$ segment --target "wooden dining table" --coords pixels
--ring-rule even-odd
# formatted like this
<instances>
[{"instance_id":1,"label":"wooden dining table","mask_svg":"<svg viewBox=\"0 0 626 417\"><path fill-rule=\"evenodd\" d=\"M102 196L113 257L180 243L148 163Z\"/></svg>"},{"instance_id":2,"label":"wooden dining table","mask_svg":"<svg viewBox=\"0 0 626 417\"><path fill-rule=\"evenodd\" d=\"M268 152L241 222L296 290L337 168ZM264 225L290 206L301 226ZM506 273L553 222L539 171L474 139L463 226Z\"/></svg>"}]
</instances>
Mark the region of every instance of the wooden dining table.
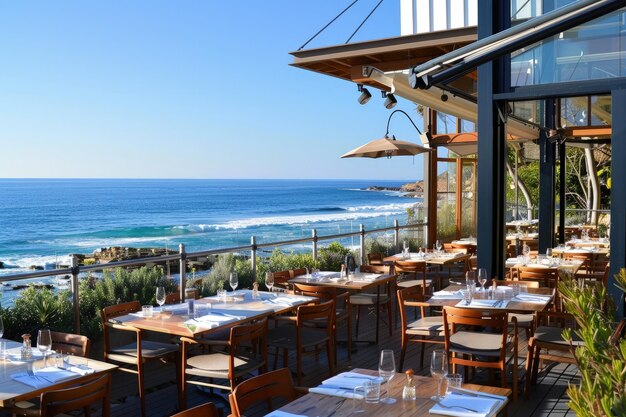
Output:
<instances>
[{"instance_id":1,"label":"wooden dining table","mask_svg":"<svg viewBox=\"0 0 626 417\"><path fill-rule=\"evenodd\" d=\"M402 417L400 416L423 417L432 416L429 411L436 403L430 398L437 392L437 381L431 377L419 376L414 376L414 381L416 388L416 401L403 401L402 392L406 379L404 374L396 373L395 377L381 386L381 392L385 392L388 383L389 395L397 400L394 404L376 403L364 403L365 411L359 415L368 416ZM353 415L353 400L348 398L314 393L309 393L278 409L281 411L301 416L314 417L318 416L333 417L345 417ZM512 394L511 389L471 384L464 384L461 388L473 391L480 395L480 393L497 395L507 398L493 413L494 416L504 411L509 401L508 397ZM379 375L376 371L356 368L351 371L373 376Z\"/></svg>"},{"instance_id":2,"label":"wooden dining table","mask_svg":"<svg viewBox=\"0 0 626 417\"><path fill-rule=\"evenodd\" d=\"M36 374L38 369L54 366L54 356L49 354L46 365L41 357L26 361L19 360L19 354L22 344L17 342L4 339L0 340L7 343L8 358L0 360L1 365L0 370L0 407L12 407L15 403L39 397L40 393L71 387L92 380L116 369L119 366L88 358L71 356L66 359L71 366L83 366L94 371L85 375L71 371L67 372L68 377L56 382L44 383L45 386L37 388L13 379L12 375L26 373L30 369L34 369Z\"/></svg>"},{"instance_id":3,"label":"wooden dining table","mask_svg":"<svg viewBox=\"0 0 626 417\"><path fill-rule=\"evenodd\" d=\"M226 298L208 297L195 300L196 306L204 306L203 314L225 317L223 321L211 322L200 317L196 319L187 315L187 303L171 305L166 305L161 308L155 308L151 317L145 317L142 312L116 317L114 320L115 324L128 325L144 330L178 336L197 337L269 316L282 314L293 310L299 306L317 301L317 297L312 297L282 293L272 293L259 291L255 296L251 290L239 290L234 293L227 293Z\"/></svg>"},{"instance_id":4,"label":"wooden dining table","mask_svg":"<svg viewBox=\"0 0 626 417\"><path fill-rule=\"evenodd\" d=\"M383 260L384 263L391 264L395 261L423 261L428 265L437 267L435 276L436 288L442 288L440 271L445 266L450 266L455 264L468 262L472 254L460 252L443 252L437 253L429 252L427 253L410 253L408 257L404 257L400 254L386 257Z\"/></svg>"},{"instance_id":5,"label":"wooden dining table","mask_svg":"<svg viewBox=\"0 0 626 417\"><path fill-rule=\"evenodd\" d=\"M323 271L314 276L310 274L298 276L289 280L289 284L300 284L328 286L353 292L364 292L371 289L376 289L376 300L375 307L377 323L379 322L380 314L380 308L381 286L386 285L391 285L393 290L395 290L395 282L398 276L394 274L382 274L361 272L357 273L351 273L349 277L341 277L339 272ZM379 339L379 326L377 325L376 328L375 342L377 343ZM391 292L392 302L395 298Z\"/></svg>"},{"instance_id":6,"label":"wooden dining table","mask_svg":"<svg viewBox=\"0 0 626 417\"><path fill-rule=\"evenodd\" d=\"M514 297L506 303L502 303L499 305L490 306L486 304L480 306L481 309L488 310L495 310L511 312L519 312L532 313L545 310L553 298L553 289L542 287L544 288L527 288L526 293L522 294L521 298ZM466 307L462 302L462 297L459 295L444 295L438 296L436 292L426 303L434 307L451 306ZM467 286L454 284L447 287L442 291L446 293L458 293L459 290L465 290ZM485 299L485 293L479 292L480 299ZM476 308L477 306L482 303L476 303ZM524 297L528 301L523 301ZM522 280L519 284L523 284Z\"/></svg>"}]
</instances>

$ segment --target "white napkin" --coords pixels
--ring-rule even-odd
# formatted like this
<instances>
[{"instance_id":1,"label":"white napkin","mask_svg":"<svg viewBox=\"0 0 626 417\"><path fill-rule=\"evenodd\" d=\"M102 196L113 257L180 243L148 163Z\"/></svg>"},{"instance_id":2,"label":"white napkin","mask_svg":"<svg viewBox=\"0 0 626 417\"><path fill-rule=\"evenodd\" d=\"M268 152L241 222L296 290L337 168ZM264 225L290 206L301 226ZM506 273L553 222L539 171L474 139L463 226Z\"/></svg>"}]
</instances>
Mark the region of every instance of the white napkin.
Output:
<instances>
[{"instance_id":1,"label":"white napkin","mask_svg":"<svg viewBox=\"0 0 626 417\"><path fill-rule=\"evenodd\" d=\"M338 388L332 387L327 387L321 384L320 386L309 389L309 392L319 394L332 396L336 396L350 399L356 397L352 390ZM362 398L362 395L357 397Z\"/></svg>"},{"instance_id":2,"label":"white napkin","mask_svg":"<svg viewBox=\"0 0 626 417\"><path fill-rule=\"evenodd\" d=\"M237 320L237 317L234 317L217 314L210 314L196 318L188 320L183 323L186 325L194 325L202 327L206 327L211 328L219 326L219 325Z\"/></svg>"},{"instance_id":3,"label":"white napkin","mask_svg":"<svg viewBox=\"0 0 626 417\"><path fill-rule=\"evenodd\" d=\"M91 368L86 365L71 365L68 370L71 372L76 373L82 376L87 375L93 373L95 373L95 369Z\"/></svg>"},{"instance_id":4,"label":"white napkin","mask_svg":"<svg viewBox=\"0 0 626 417\"><path fill-rule=\"evenodd\" d=\"M432 298L439 299L461 299L462 295L460 291L450 291L443 290L439 291L435 291Z\"/></svg>"},{"instance_id":5,"label":"white napkin","mask_svg":"<svg viewBox=\"0 0 626 417\"><path fill-rule=\"evenodd\" d=\"M267 417L307 417L303 415L299 415L282 411L278 410L276 410L264 416Z\"/></svg>"},{"instance_id":6,"label":"white napkin","mask_svg":"<svg viewBox=\"0 0 626 417\"><path fill-rule=\"evenodd\" d=\"M458 307L481 308L504 308L508 305L509 301L507 300L493 300L477 299L473 299L469 305L466 304L464 300L462 300L455 305Z\"/></svg>"},{"instance_id":7,"label":"white napkin","mask_svg":"<svg viewBox=\"0 0 626 417\"><path fill-rule=\"evenodd\" d=\"M280 296L275 298L269 299L263 301L264 304L272 304L277 305L292 306L299 303L304 302L310 301L309 299L300 297L290 297Z\"/></svg>"},{"instance_id":8,"label":"white napkin","mask_svg":"<svg viewBox=\"0 0 626 417\"><path fill-rule=\"evenodd\" d=\"M32 377L25 372L22 372L11 375L11 378L15 380L35 388L42 388L58 382L75 377L76 375L72 372L54 367L48 367L36 371Z\"/></svg>"},{"instance_id":9,"label":"white napkin","mask_svg":"<svg viewBox=\"0 0 626 417\"><path fill-rule=\"evenodd\" d=\"M381 383L385 382L383 378L372 376L354 372L344 372L323 381L321 386L328 387L332 387L353 390L355 387L364 385L365 381L371 381Z\"/></svg>"},{"instance_id":10,"label":"white napkin","mask_svg":"<svg viewBox=\"0 0 626 417\"><path fill-rule=\"evenodd\" d=\"M452 408L446 408L436 403L429 411L429 413L460 417L489 417L497 408L501 404L502 400L480 396L473 396L453 394L449 394L441 400L440 403L448 407L454 407ZM476 410L476 412L467 410L469 409ZM459 406L459 408L455 408L455 406Z\"/></svg>"},{"instance_id":11,"label":"white napkin","mask_svg":"<svg viewBox=\"0 0 626 417\"><path fill-rule=\"evenodd\" d=\"M546 296L531 294L521 293L514 297L514 300L519 301L531 303L535 303L542 304L548 302L551 298L550 296Z\"/></svg>"}]
</instances>

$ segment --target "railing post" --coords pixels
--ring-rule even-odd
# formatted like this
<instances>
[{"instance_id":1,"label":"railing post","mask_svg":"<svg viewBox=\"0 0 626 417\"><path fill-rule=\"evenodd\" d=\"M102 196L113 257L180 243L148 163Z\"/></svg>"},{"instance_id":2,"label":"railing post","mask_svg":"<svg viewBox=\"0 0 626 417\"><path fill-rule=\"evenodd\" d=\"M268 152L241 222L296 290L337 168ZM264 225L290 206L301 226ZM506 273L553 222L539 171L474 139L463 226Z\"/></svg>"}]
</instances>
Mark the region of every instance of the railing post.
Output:
<instances>
[{"instance_id":1,"label":"railing post","mask_svg":"<svg viewBox=\"0 0 626 417\"><path fill-rule=\"evenodd\" d=\"M257 247L256 240L255 236L251 236L251 268L253 277L253 281L257 281L257 268L256 257Z\"/></svg>"},{"instance_id":2,"label":"railing post","mask_svg":"<svg viewBox=\"0 0 626 417\"><path fill-rule=\"evenodd\" d=\"M429 245L428 238L428 216L424 216L422 232L422 240L424 248L427 249Z\"/></svg>"},{"instance_id":3,"label":"railing post","mask_svg":"<svg viewBox=\"0 0 626 417\"><path fill-rule=\"evenodd\" d=\"M365 258L366 260L365 251L365 229L363 224L360 224L360 250L361 264L365 264Z\"/></svg>"},{"instance_id":4,"label":"railing post","mask_svg":"<svg viewBox=\"0 0 626 417\"><path fill-rule=\"evenodd\" d=\"M180 278L179 291L181 300L185 300L186 276L186 259L185 244L181 243L179 246L180 259L180 263L179 268Z\"/></svg>"},{"instance_id":5,"label":"railing post","mask_svg":"<svg viewBox=\"0 0 626 417\"><path fill-rule=\"evenodd\" d=\"M399 224L397 219L394 219L394 243L395 253L399 253L400 252L399 247Z\"/></svg>"},{"instance_id":6,"label":"railing post","mask_svg":"<svg viewBox=\"0 0 626 417\"><path fill-rule=\"evenodd\" d=\"M312 256L314 261L317 261L317 242L318 240L317 233L316 229L313 229L312 232Z\"/></svg>"},{"instance_id":7,"label":"railing post","mask_svg":"<svg viewBox=\"0 0 626 417\"><path fill-rule=\"evenodd\" d=\"M71 286L73 305L73 311L74 331L76 334L80 334L80 305L79 296L78 277L80 270L78 262L78 257L73 254L71 260L71 274L72 272Z\"/></svg>"}]
</instances>

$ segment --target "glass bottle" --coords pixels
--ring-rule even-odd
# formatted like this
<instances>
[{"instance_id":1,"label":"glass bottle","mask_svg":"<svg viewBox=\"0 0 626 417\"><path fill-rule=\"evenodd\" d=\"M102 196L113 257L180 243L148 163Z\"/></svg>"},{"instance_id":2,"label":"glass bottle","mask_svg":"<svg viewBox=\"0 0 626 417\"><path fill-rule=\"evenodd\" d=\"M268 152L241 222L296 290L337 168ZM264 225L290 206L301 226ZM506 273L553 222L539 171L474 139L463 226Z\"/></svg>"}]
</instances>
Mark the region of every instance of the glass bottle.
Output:
<instances>
[{"instance_id":1,"label":"glass bottle","mask_svg":"<svg viewBox=\"0 0 626 417\"><path fill-rule=\"evenodd\" d=\"M23 340L23 344L21 350L21 359L24 360L32 359L32 355L33 355L32 351L31 342L31 335L29 334L26 334L22 335Z\"/></svg>"},{"instance_id":2,"label":"glass bottle","mask_svg":"<svg viewBox=\"0 0 626 417\"><path fill-rule=\"evenodd\" d=\"M403 400L408 401L416 401L416 387L414 383L413 377L414 373L412 369L408 369L410 370L405 371L406 377L406 381L403 390L402 396Z\"/></svg>"}]
</instances>

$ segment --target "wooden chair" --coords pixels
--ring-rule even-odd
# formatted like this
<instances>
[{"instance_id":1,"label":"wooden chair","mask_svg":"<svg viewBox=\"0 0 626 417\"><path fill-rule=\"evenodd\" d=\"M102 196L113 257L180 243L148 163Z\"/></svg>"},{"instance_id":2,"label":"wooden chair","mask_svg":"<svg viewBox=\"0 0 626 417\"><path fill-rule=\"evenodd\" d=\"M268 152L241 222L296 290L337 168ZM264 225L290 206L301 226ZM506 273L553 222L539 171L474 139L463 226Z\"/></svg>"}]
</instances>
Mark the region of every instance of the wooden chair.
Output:
<instances>
[{"instance_id":1,"label":"wooden chair","mask_svg":"<svg viewBox=\"0 0 626 417\"><path fill-rule=\"evenodd\" d=\"M88 357L90 352L91 342L87 336L74 334L51 331L52 349L57 352L84 357Z\"/></svg>"},{"instance_id":2,"label":"wooden chair","mask_svg":"<svg viewBox=\"0 0 626 417\"><path fill-rule=\"evenodd\" d=\"M281 271L273 272L274 282L274 286L280 288L284 288L282 289L288 290L290 285L288 281L292 278L291 274L289 270L284 270L286 271Z\"/></svg>"},{"instance_id":3,"label":"wooden chair","mask_svg":"<svg viewBox=\"0 0 626 417\"><path fill-rule=\"evenodd\" d=\"M352 294L349 298L349 302L352 306L356 306L356 333L358 338L361 311L361 307L376 308L384 307L387 311L389 336L392 336L392 311L391 306L392 300L391 293L392 295L391 281L386 284L382 284L384 287L381 292L381 286L378 286L377 291L380 293L360 293ZM390 265L361 265L360 270L362 272L371 273L390 274ZM377 315L376 324L376 341L378 341L380 319Z\"/></svg>"},{"instance_id":4,"label":"wooden chair","mask_svg":"<svg viewBox=\"0 0 626 417\"><path fill-rule=\"evenodd\" d=\"M181 302L180 293L178 292L173 292L175 293L170 293L166 294L165 304L168 305L174 304L178 304Z\"/></svg>"},{"instance_id":5,"label":"wooden chair","mask_svg":"<svg viewBox=\"0 0 626 417\"><path fill-rule=\"evenodd\" d=\"M299 269L295 269L289 270L290 277L293 278L299 276L308 274L307 273L307 269L305 268L297 268Z\"/></svg>"},{"instance_id":6,"label":"wooden chair","mask_svg":"<svg viewBox=\"0 0 626 417\"><path fill-rule=\"evenodd\" d=\"M563 259L571 261L577 261L582 263L574 275L578 278L589 279L595 279L592 274L594 270L595 266L595 253L591 252L585 253L569 253L565 252L563 255Z\"/></svg>"},{"instance_id":7,"label":"wooden chair","mask_svg":"<svg viewBox=\"0 0 626 417\"><path fill-rule=\"evenodd\" d=\"M520 313L513 313L509 313L509 317L515 317L517 321L517 325L518 329L524 329L528 341L532 334L534 318L534 314ZM527 286L527 288L532 288L536 289L540 288L540 281L527 281L521 282L518 280L502 280L492 279L492 284L493 288L497 288L499 286L511 286L517 284L522 284Z\"/></svg>"},{"instance_id":8,"label":"wooden chair","mask_svg":"<svg viewBox=\"0 0 626 417\"><path fill-rule=\"evenodd\" d=\"M40 399L40 417L50 417L70 411L84 410L86 415L90 415L90 406L102 401L102 417L110 417L110 397L111 375L107 373L106 375L80 386L54 391L48 391L41 394Z\"/></svg>"},{"instance_id":9,"label":"wooden chair","mask_svg":"<svg viewBox=\"0 0 626 417\"><path fill-rule=\"evenodd\" d=\"M449 358L449 363L453 368L452 372L456 372L456 366L461 365L465 367L496 369L500 371L501 377L501 387L507 387L506 370L508 362L512 362L513 377L513 399L517 400L518 386L518 365L517 360L518 352L517 325L515 317L511 318L514 330L510 336L508 330L509 321L506 312L461 308L446 306L443 312L445 343L445 349Z\"/></svg>"},{"instance_id":10,"label":"wooden chair","mask_svg":"<svg viewBox=\"0 0 626 417\"><path fill-rule=\"evenodd\" d=\"M193 339L181 336L182 348L182 378L179 390L179 406L181 410L186 409L187 384L198 385L213 388L217 388L232 391L235 387L245 376L257 371L261 373L267 371L267 318L254 323L234 326L230 330L230 338L224 341L219 340ZM226 351L213 352L192 356L190 351L192 345L213 347L220 346L224 347ZM214 382L215 379L228 381L227 384Z\"/></svg>"},{"instance_id":11,"label":"wooden chair","mask_svg":"<svg viewBox=\"0 0 626 417\"><path fill-rule=\"evenodd\" d=\"M352 318L352 313L351 306L348 300L350 296L349 292L345 291L338 293L335 287L318 286L314 285L298 284L294 284L294 293L318 298L323 301L333 300L335 303L335 318L334 322L335 326L333 330L333 346L335 346L335 360L337 357L337 322L344 322L346 326L347 339L348 358L351 359L352 342L352 330L351 326ZM314 323L318 327L324 327L329 324L323 321Z\"/></svg>"},{"instance_id":12,"label":"wooden chair","mask_svg":"<svg viewBox=\"0 0 626 417\"><path fill-rule=\"evenodd\" d=\"M407 288L417 286L422 286L424 295L432 292L432 280L426 280L426 261L413 261L409 260L405 261L396 260L394 263L394 273L403 275L403 279L397 281L397 286L401 288ZM422 276L418 280L418 274Z\"/></svg>"},{"instance_id":13,"label":"wooden chair","mask_svg":"<svg viewBox=\"0 0 626 417\"><path fill-rule=\"evenodd\" d=\"M540 360L548 360L552 362L556 362L572 364L576 364L576 359L573 350L584 342L572 331L572 343L563 339L562 333L565 328L570 328L574 331L577 326L573 315L568 313L551 311L549 312L538 312L535 316L533 335L528 343L528 348L526 366L526 385L525 396L528 397L530 390L530 384L536 384Z\"/></svg>"},{"instance_id":14,"label":"wooden chair","mask_svg":"<svg viewBox=\"0 0 626 417\"><path fill-rule=\"evenodd\" d=\"M268 412L274 411L276 405L275 400L281 398L286 402L290 402L307 393L308 389L294 386L291 371L287 368L281 368L249 379L239 384L229 396L231 411L231 417L242 417L246 411L262 402L266 402Z\"/></svg>"},{"instance_id":15,"label":"wooden chair","mask_svg":"<svg viewBox=\"0 0 626 417\"><path fill-rule=\"evenodd\" d=\"M556 268L551 268L536 266L521 266L516 268L516 276L519 281L537 281L541 287L556 288L558 277L558 272Z\"/></svg>"},{"instance_id":16,"label":"wooden chair","mask_svg":"<svg viewBox=\"0 0 626 417\"><path fill-rule=\"evenodd\" d=\"M214 404L209 402L186 410L175 414L170 417L220 417L220 415L217 408Z\"/></svg>"},{"instance_id":17,"label":"wooden chair","mask_svg":"<svg viewBox=\"0 0 626 417\"><path fill-rule=\"evenodd\" d=\"M420 362L420 369L424 368L424 352L426 343L439 344L444 344L443 320L442 316L426 316L426 308L431 306L426 302L421 285L397 290L398 304L400 312L402 330L401 345L401 353L398 372L402 372L407 347L409 343L421 343ZM421 314L419 319L409 323L407 307L419 308Z\"/></svg>"},{"instance_id":18,"label":"wooden chair","mask_svg":"<svg viewBox=\"0 0 626 417\"><path fill-rule=\"evenodd\" d=\"M104 344L104 362L111 362L120 365L119 370L136 374L138 378L138 384L141 407L141 416L146 417L145 388L145 376L144 367L146 361L173 361L176 366L176 377L178 383L180 374L179 369L180 362L178 345L144 340L144 331L129 324L118 324L114 318L142 310L139 300L106 307L101 310L101 316ZM111 342L111 331L122 334L132 334L134 341L121 346L113 346Z\"/></svg>"},{"instance_id":19,"label":"wooden chair","mask_svg":"<svg viewBox=\"0 0 626 417\"><path fill-rule=\"evenodd\" d=\"M369 266L370 265L383 265L383 257L381 253L368 253L367 257Z\"/></svg>"},{"instance_id":20,"label":"wooden chair","mask_svg":"<svg viewBox=\"0 0 626 417\"><path fill-rule=\"evenodd\" d=\"M268 331L268 346L276 348L276 365L279 349L283 349L283 366L287 367L288 353L295 350L296 354L298 384L302 384L302 355L308 349L313 348L317 356L319 347L325 345L328 359L329 375L332 376L334 372L334 360L333 333L335 314L335 303L332 299L318 304L298 306L296 316L281 316L276 319L288 322ZM316 321L325 320L328 325L324 328L318 328L312 327Z\"/></svg>"}]
</instances>

